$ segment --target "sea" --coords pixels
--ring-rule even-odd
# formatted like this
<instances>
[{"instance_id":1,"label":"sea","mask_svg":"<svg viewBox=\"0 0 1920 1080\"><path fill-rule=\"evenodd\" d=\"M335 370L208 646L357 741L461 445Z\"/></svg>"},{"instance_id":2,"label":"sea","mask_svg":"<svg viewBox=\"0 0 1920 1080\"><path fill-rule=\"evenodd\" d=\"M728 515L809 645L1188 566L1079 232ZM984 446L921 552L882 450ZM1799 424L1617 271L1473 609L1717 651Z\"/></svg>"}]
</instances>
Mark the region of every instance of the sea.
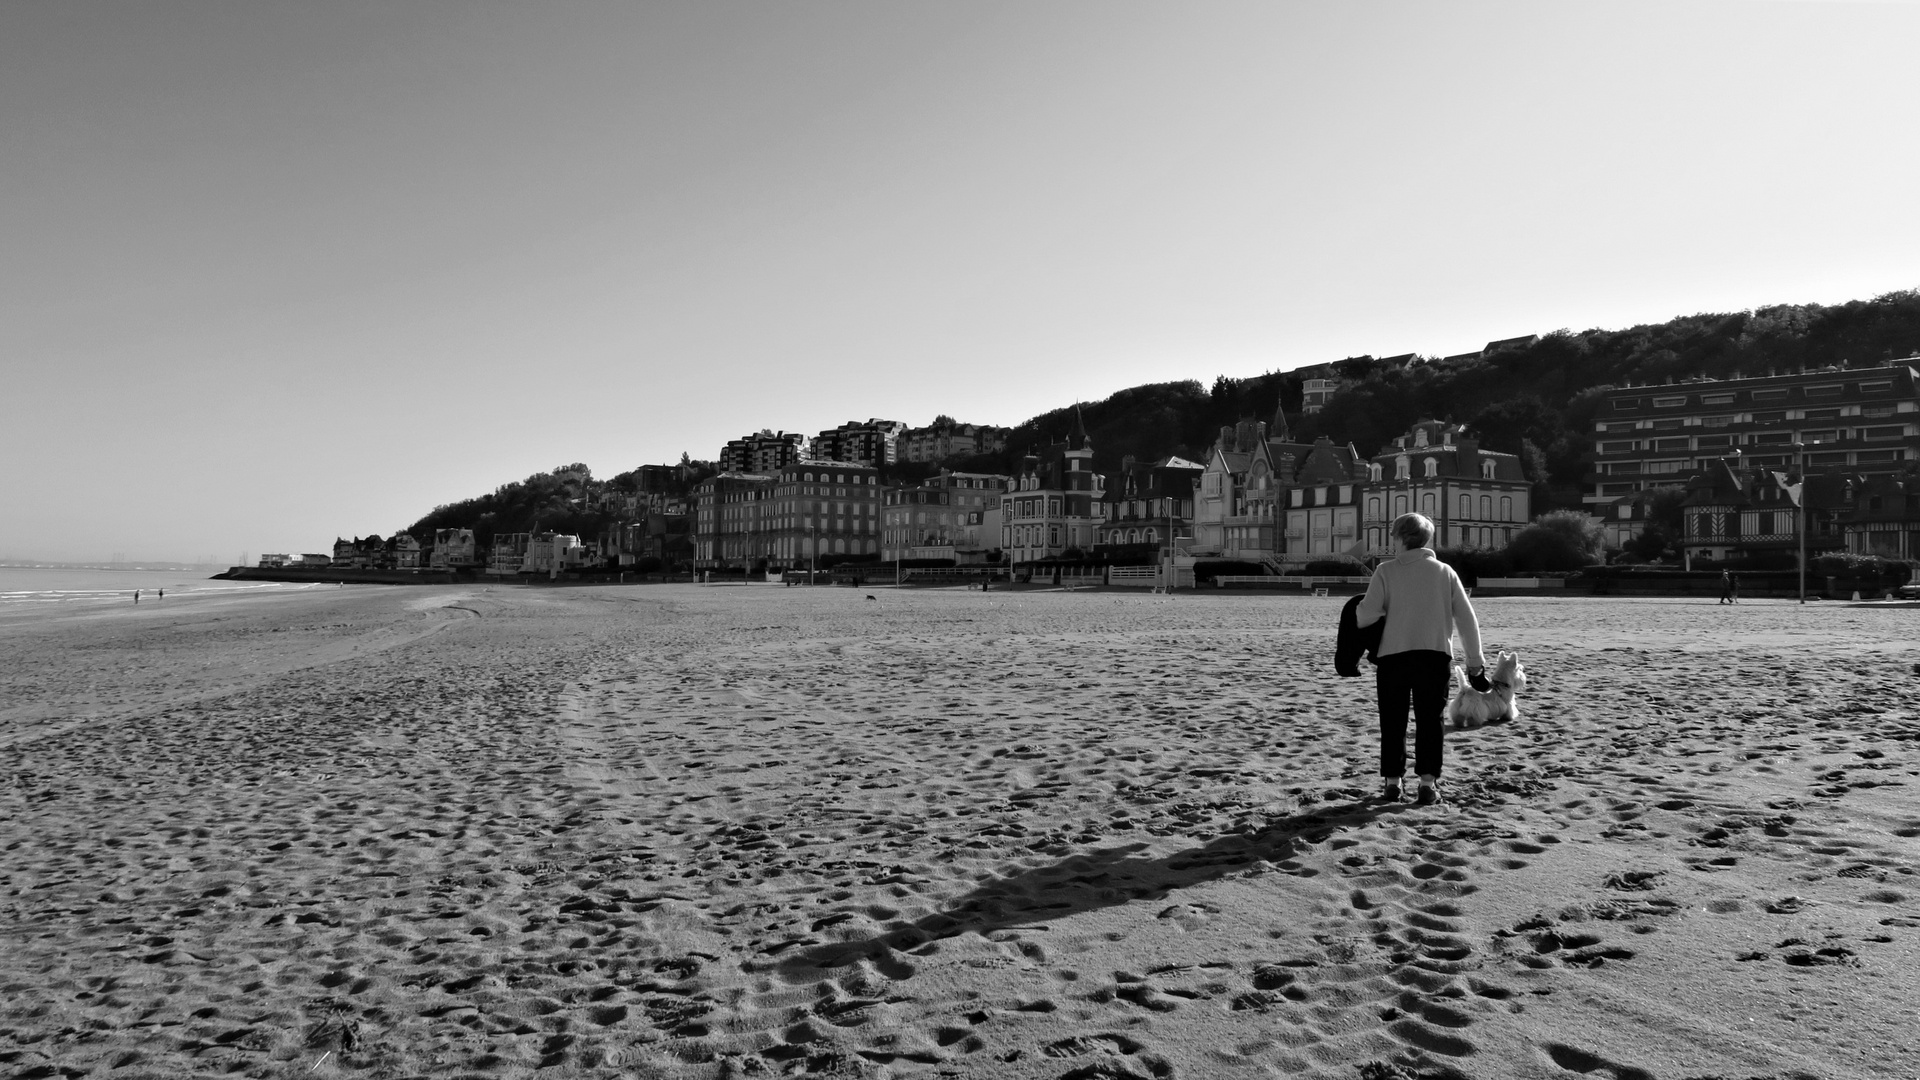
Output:
<instances>
[{"instance_id":1,"label":"sea","mask_svg":"<svg viewBox=\"0 0 1920 1080\"><path fill-rule=\"evenodd\" d=\"M133 603L136 590L142 594L142 602L160 601L159 592L166 591L166 600L255 592L313 588L309 584L212 580L213 569L161 569L133 565L106 567L0 565L0 611L60 611L83 607Z\"/></svg>"}]
</instances>

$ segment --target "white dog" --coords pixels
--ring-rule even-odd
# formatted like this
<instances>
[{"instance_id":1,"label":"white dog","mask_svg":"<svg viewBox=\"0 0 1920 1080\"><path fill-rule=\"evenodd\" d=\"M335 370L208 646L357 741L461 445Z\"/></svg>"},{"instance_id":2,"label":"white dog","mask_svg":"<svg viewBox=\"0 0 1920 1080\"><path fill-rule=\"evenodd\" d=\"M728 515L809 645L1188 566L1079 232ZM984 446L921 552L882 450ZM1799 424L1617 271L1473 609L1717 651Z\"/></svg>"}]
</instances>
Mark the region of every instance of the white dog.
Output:
<instances>
[{"instance_id":1,"label":"white dog","mask_svg":"<svg viewBox=\"0 0 1920 1080\"><path fill-rule=\"evenodd\" d=\"M1492 685L1492 690L1482 692L1472 688L1462 667L1454 666L1460 688L1449 704L1447 713L1456 728L1475 728L1491 721L1520 719L1515 694L1526 686L1526 676L1516 653L1502 651L1486 674Z\"/></svg>"}]
</instances>

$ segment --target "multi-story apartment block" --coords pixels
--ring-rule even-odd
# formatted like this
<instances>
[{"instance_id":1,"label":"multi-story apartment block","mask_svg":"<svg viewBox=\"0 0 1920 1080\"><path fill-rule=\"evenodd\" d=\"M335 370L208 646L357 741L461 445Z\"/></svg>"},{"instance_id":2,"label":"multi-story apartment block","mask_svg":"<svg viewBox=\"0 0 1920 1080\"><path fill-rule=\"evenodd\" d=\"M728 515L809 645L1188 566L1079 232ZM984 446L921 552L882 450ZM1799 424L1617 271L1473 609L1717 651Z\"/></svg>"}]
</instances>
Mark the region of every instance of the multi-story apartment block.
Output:
<instances>
[{"instance_id":1,"label":"multi-story apartment block","mask_svg":"<svg viewBox=\"0 0 1920 1080\"><path fill-rule=\"evenodd\" d=\"M1398 547L1388 534L1392 521L1401 514L1419 511L1436 524L1435 546L1502 547L1531 519L1530 488L1517 455L1486 450L1464 428L1433 421L1422 421L1374 456L1369 465L1369 478L1350 493L1362 509L1357 525L1366 549L1376 555L1391 555ZM1330 515L1329 550L1342 551L1337 515ZM1339 505L1339 491L1330 492L1332 505Z\"/></svg>"},{"instance_id":2,"label":"multi-story apartment block","mask_svg":"<svg viewBox=\"0 0 1920 1080\"><path fill-rule=\"evenodd\" d=\"M995 474L961 473L944 470L916 487L887 489L883 494L881 559L951 559L957 564L981 564L996 561L1002 538L1002 498L1012 478Z\"/></svg>"},{"instance_id":3,"label":"multi-story apartment block","mask_svg":"<svg viewBox=\"0 0 1920 1080\"><path fill-rule=\"evenodd\" d=\"M728 442L720 452L719 465L722 472L769 476L785 466L801 459L806 454L806 439L802 434L763 430Z\"/></svg>"},{"instance_id":4,"label":"multi-story apartment block","mask_svg":"<svg viewBox=\"0 0 1920 1080\"><path fill-rule=\"evenodd\" d=\"M1791 374L1618 388L1606 393L1596 417L1585 501L1591 507L1656 487L1678 486L1722 457L1737 457L1741 468L1847 471L1865 475L1894 475L1920 461L1920 356L1868 368L1830 368Z\"/></svg>"},{"instance_id":5,"label":"multi-story apartment block","mask_svg":"<svg viewBox=\"0 0 1920 1080\"><path fill-rule=\"evenodd\" d=\"M897 444L898 460L908 462L937 462L953 458L1000 452L1005 449L1008 429L958 423L942 416L928 427L908 429L902 433Z\"/></svg>"},{"instance_id":6,"label":"multi-story apartment block","mask_svg":"<svg viewBox=\"0 0 1920 1080\"><path fill-rule=\"evenodd\" d=\"M1152 463L1139 463L1127 455L1103 493L1096 544L1104 553L1115 557L1156 555L1168 542L1193 537L1195 495L1206 466L1174 455Z\"/></svg>"},{"instance_id":7,"label":"multi-story apartment block","mask_svg":"<svg viewBox=\"0 0 1920 1080\"><path fill-rule=\"evenodd\" d=\"M1063 555L1070 549L1086 552L1096 542L1098 525L1103 513L1100 503L1104 492L1104 477L1092 470L1093 451L1078 416L1068 440L1022 458L1011 488L1003 499L1002 545L1015 565Z\"/></svg>"},{"instance_id":8,"label":"multi-story apartment block","mask_svg":"<svg viewBox=\"0 0 1920 1080\"><path fill-rule=\"evenodd\" d=\"M898 460L896 443L907 426L900 422L875 419L863 421L850 421L834 429L820 432L814 439L806 456L815 461L842 462L871 466L887 464Z\"/></svg>"},{"instance_id":9,"label":"multi-story apartment block","mask_svg":"<svg viewBox=\"0 0 1920 1080\"><path fill-rule=\"evenodd\" d=\"M854 561L879 557L881 492L875 467L840 461L804 461L784 467L770 484L769 520L769 554L774 564L791 568L806 567L822 556L852 556Z\"/></svg>"},{"instance_id":10,"label":"multi-story apartment block","mask_svg":"<svg viewBox=\"0 0 1920 1080\"><path fill-rule=\"evenodd\" d=\"M694 492L694 522L691 530L694 568L703 570L738 567L749 569L770 559L773 550L772 499L776 476L766 474L725 472L696 485Z\"/></svg>"}]
</instances>

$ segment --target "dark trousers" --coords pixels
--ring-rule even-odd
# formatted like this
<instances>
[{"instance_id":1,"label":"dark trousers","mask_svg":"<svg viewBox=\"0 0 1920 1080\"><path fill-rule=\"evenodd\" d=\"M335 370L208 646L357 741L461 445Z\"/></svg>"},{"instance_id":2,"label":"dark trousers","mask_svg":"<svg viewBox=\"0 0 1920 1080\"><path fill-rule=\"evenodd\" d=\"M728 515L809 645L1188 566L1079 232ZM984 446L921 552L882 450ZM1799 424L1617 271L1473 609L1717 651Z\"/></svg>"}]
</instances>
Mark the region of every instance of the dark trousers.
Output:
<instances>
[{"instance_id":1,"label":"dark trousers","mask_svg":"<svg viewBox=\"0 0 1920 1080\"><path fill-rule=\"evenodd\" d=\"M1423 650L1379 656L1376 673L1381 735L1381 776L1398 778L1405 773L1405 745L1410 701L1415 721L1416 774L1439 776L1443 762L1444 714L1451 679L1452 659L1450 653Z\"/></svg>"}]
</instances>

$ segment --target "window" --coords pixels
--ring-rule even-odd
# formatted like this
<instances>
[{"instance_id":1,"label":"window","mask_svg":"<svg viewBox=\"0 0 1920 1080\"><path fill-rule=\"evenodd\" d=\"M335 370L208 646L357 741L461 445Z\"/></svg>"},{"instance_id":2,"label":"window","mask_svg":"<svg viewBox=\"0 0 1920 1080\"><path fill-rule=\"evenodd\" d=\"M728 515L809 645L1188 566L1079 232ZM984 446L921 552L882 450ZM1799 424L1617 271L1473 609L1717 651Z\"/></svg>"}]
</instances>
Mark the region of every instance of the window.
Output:
<instances>
[{"instance_id":1,"label":"window","mask_svg":"<svg viewBox=\"0 0 1920 1080\"><path fill-rule=\"evenodd\" d=\"M1459 495L1459 507L1458 514L1461 519L1466 519L1472 517L1472 496L1465 494Z\"/></svg>"},{"instance_id":2,"label":"window","mask_svg":"<svg viewBox=\"0 0 1920 1080\"><path fill-rule=\"evenodd\" d=\"M1701 436L1696 439L1697 448L1704 449L1719 447L1725 447L1733 445L1736 437L1731 435L1717 435L1713 436Z\"/></svg>"},{"instance_id":3,"label":"window","mask_svg":"<svg viewBox=\"0 0 1920 1080\"><path fill-rule=\"evenodd\" d=\"M1777 388L1773 389L1756 389L1751 392L1751 399L1756 402L1762 402L1783 401L1787 396L1788 391L1784 388Z\"/></svg>"},{"instance_id":4,"label":"window","mask_svg":"<svg viewBox=\"0 0 1920 1080\"><path fill-rule=\"evenodd\" d=\"M1500 499L1500 520L1507 521L1515 520L1513 516L1512 496L1502 496Z\"/></svg>"},{"instance_id":5,"label":"window","mask_svg":"<svg viewBox=\"0 0 1920 1080\"><path fill-rule=\"evenodd\" d=\"M1816 465L1839 465L1848 463L1848 454L1844 452L1826 452L1809 454L1807 456L1809 464Z\"/></svg>"},{"instance_id":6,"label":"window","mask_svg":"<svg viewBox=\"0 0 1920 1080\"><path fill-rule=\"evenodd\" d=\"M1882 418L1895 415L1896 407L1892 405L1868 405L1861 408L1861 416L1871 418Z\"/></svg>"},{"instance_id":7,"label":"window","mask_svg":"<svg viewBox=\"0 0 1920 1080\"><path fill-rule=\"evenodd\" d=\"M1613 408L1617 411L1629 411L1640 407L1642 403L1643 399L1637 398L1620 398L1613 401Z\"/></svg>"},{"instance_id":8,"label":"window","mask_svg":"<svg viewBox=\"0 0 1920 1080\"><path fill-rule=\"evenodd\" d=\"M1731 393L1715 393L1713 394L1703 394L1700 399L1700 403L1705 406L1728 405L1733 403L1735 396Z\"/></svg>"},{"instance_id":9,"label":"window","mask_svg":"<svg viewBox=\"0 0 1920 1080\"><path fill-rule=\"evenodd\" d=\"M1493 517L1491 496L1484 495L1480 497L1480 512L1479 517L1483 520L1491 519Z\"/></svg>"},{"instance_id":10,"label":"window","mask_svg":"<svg viewBox=\"0 0 1920 1080\"><path fill-rule=\"evenodd\" d=\"M1860 464L1871 464L1902 461L1901 450L1873 450L1871 451L1861 451L1855 454L1856 462Z\"/></svg>"},{"instance_id":11,"label":"window","mask_svg":"<svg viewBox=\"0 0 1920 1080\"><path fill-rule=\"evenodd\" d=\"M1680 407L1686 405L1687 399L1685 395L1678 395L1674 396L1657 396L1652 399L1652 403L1655 408L1667 408Z\"/></svg>"},{"instance_id":12,"label":"window","mask_svg":"<svg viewBox=\"0 0 1920 1080\"><path fill-rule=\"evenodd\" d=\"M1481 466L1481 474L1483 479L1491 480L1496 478L1496 474L1497 462L1491 458L1482 459Z\"/></svg>"},{"instance_id":13,"label":"window","mask_svg":"<svg viewBox=\"0 0 1920 1080\"><path fill-rule=\"evenodd\" d=\"M1879 381L1867 382L1863 381L1858 384L1858 392L1864 394L1885 393L1893 391L1893 383L1889 381Z\"/></svg>"},{"instance_id":14,"label":"window","mask_svg":"<svg viewBox=\"0 0 1920 1080\"><path fill-rule=\"evenodd\" d=\"M1820 409L1807 409L1802 412L1802 419L1816 421L1837 419L1841 412L1835 408L1822 408Z\"/></svg>"},{"instance_id":15,"label":"window","mask_svg":"<svg viewBox=\"0 0 1920 1080\"><path fill-rule=\"evenodd\" d=\"M1435 478L1438 474L1438 465L1437 460L1431 457L1428 457L1423 460L1423 476L1426 478Z\"/></svg>"},{"instance_id":16,"label":"window","mask_svg":"<svg viewBox=\"0 0 1920 1080\"><path fill-rule=\"evenodd\" d=\"M1377 497L1369 497L1367 501L1367 515L1370 520L1378 520L1380 516L1381 500Z\"/></svg>"},{"instance_id":17,"label":"window","mask_svg":"<svg viewBox=\"0 0 1920 1080\"><path fill-rule=\"evenodd\" d=\"M1658 431L1671 431L1680 430L1684 425L1684 420L1677 418L1652 420L1652 429Z\"/></svg>"},{"instance_id":18,"label":"window","mask_svg":"<svg viewBox=\"0 0 1920 1080\"><path fill-rule=\"evenodd\" d=\"M1753 419L1755 423L1767 424L1783 422L1785 418L1785 411L1773 410L1771 411L1761 411L1753 413Z\"/></svg>"},{"instance_id":19,"label":"window","mask_svg":"<svg viewBox=\"0 0 1920 1080\"><path fill-rule=\"evenodd\" d=\"M1689 448L1689 438L1684 437L1662 438L1654 440L1651 449L1662 451L1685 450Z\"/></svg>"},{"instance_id":20,"label":"window","mask_svg":"<svg viewBox=\"0 0 1920 1080\"><path fill-rule=\"evenodd\" d=\"M1787 444L1793 441L1791 432L1763 432L1754 434L1751 441L1755 444Z\"/></svg>"},{"instance_id":21,"label":"window","mask_svg":"<svg viewBox=\"0 0 1920 1080\"><path fill-rule=\"evenodd\" d=\"M1905 433L1905 426L1876 426L1861 429L1861 437L1869 440L1894 439L1903 437Z\"/></svg>"},{"instance_id":22,"label":"window","mask_svg":"<svg viewBox=\"0 0 1920 1080\"><path fill-rule=\"evenodd\" d=\"M1828 397L1841 395L1845 387L1841 384L1824 384L1826 385L1810 386L1806 387L1803 392L1808 397Z\"/></svg>"},{"instance_id":23,"label":"window","mask_svg":"<svg viewBox=\"0 0 1920 1080\"><path fill-rule=\"evenodd\" d=\"M1629 453L1635 450L1636 444L1630 441L1609 441L1600 443L1600 453L1605 454L1616 454Z\"/></svg>"},{"instance_id":24,"label":"window","mask_svg":"<svg viewBox=\"0 0 1920 1080\"><path fill-rule=\"evenodd\" d=\"M1701 422L1702 426L1711 427L1722 427L1727 426L1733 422L1735 417L1727 415L1718 415L1714 416L1701 417Z\"/></svg>"},{"instance_id":25,"label":"window","mask_svg":"<svg viewBox=\"0 0 1920 1080\"><path fill-rule=\"evenodd\" d=\"M1408 504L1408 497L1403 494L1394 496L1395 516L1403 515L1407 512Z\"/></svg>"},{"instance_id":26,"label":"window","mask_svg":"<svg viewBox=\"0 0 1920 1080\"><path fill-rule=\"evenodd\" d=\"M1802 441L1809 443L1830 443L1836 441L1838 433L1832 429L1824 430L1808 430L1802 432Z\"/></svg>"}]
</instances>

